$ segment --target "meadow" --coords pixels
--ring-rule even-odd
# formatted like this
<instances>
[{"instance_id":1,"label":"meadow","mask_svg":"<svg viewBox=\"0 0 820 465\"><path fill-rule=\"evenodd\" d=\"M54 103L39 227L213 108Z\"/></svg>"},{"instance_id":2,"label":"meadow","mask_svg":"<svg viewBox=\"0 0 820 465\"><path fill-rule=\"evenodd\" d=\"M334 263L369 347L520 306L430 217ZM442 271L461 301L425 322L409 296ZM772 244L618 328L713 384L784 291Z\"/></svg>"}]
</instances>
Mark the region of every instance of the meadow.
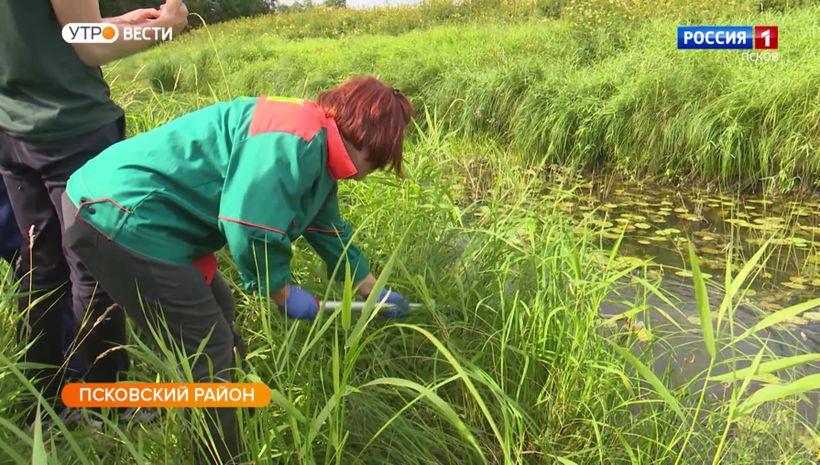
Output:
<instances>
[{"instance_id":1,"label":"meadow","mask_svg":"<svg viewBox=\"0 0 820 465\"><path fill-rule=\"evenodd\" d=\"M517 13L511 3L505 8L447 10L445 2L434 3L425 22L410 8L398 9L377 22L354 21L356 12L320 12L237 21L181 38L174 46L161 48L122 63L111 71L130 97L155 107L160 103L139 92L146 88L179 96L206 95L205 102L186 102L184 106L201 105L213 98L227 99L241 95L288 95L309 97L353 74L375 74L398 86L418 104L438 111L445 129L472 138L489 138L512 147L519 157L582 168L603 166L635 176L710 183L716 186L781 192L817 189L820 185L820 158L816 149L820 135L820 94L817 87L820 58L810 45L820 40L817 5L781 12L755 13L748 7L717 7L708 2L624 2L592 1L588 7L569 3L561 20ZM777 62L757 63L742 60L739 52L677 51L675 25L717 22L732 24L777 24L784 30ZM160 122L152 112L151 121L134 121L136 132ZM394 24L402 22L414 30L406 31Z\"/></svg>"},{"instance_id":2,"label":"meadow","mask_svg":"<svg viewBox=\"0 0 820 465\"><path fill-rule=\"evenodd\" d=\"M141 133L198 107L244 95L311 96L354 75L375 74L398 87L412 99L416 112L405 149L406 178L381 173L341 186L342 213L356 228L356 239L381 279L425 307L398 321L378 318L371 300L362 311L327 312L313 324L286 320L270 301L245 294L236 283L237 326L249 347L237 370L238 381L264 382L273 390L270 407L241 413L242 435L254 463L335 464L816 464L820 456L817 410L820 354L791 340L789 356L772 350L771 331L798 316L817 315L820 299L816 293L747 322L736 318L772 258L773 242L764 238L755 253L738 258L730 246L719 258L729 263L723 275L705 276L697 250L684 240L682 248L698 325L684 326L650 302L660 299L676 307L657 264L621 254L621 233L603 242L596 217L567 215L566 205L577 193L571 180L581 173L602 171L674 185L700 185L735 197L744 192L813 196L820 186L820 59L811 46L820 40L820 7L814 2L733 2L624 0L504 2L486 0L367 11L317 10L233 21L199 29L171 43L104 68L115 100L126 110L129 134ZM105 427L24 431L14 402L35 392L20 374L22 347L15 337L14 285L5 267L0 292L0 463L73 464L191 463L190 436L207 434L198 418L163 409L156 423L119 425L104 414ZM675 25L701 22L778 25L782 30L779 63L744 63L736 52L676 51ZM183 381L191 360L171 347L153 348L151 334L132 335L133 381ZM350 302L352 284L328 284L323 264L301 243L292 262L296 281L317 295ZM681 381L668 369L657 368L658 351L672 351L680 333L705 354L706 365ZM226 253L222 253L221 271L239 283ZM623 321L644 318L652 338ZM624 308L619 315L601 315L616 299ZM816 257L818 238L811 236L807 257ZM670 329L651 326L650 310ZM815 418L797 408L807 403ZM660 198L647 207L662 208Z\"/></svg>"}]
</instances>

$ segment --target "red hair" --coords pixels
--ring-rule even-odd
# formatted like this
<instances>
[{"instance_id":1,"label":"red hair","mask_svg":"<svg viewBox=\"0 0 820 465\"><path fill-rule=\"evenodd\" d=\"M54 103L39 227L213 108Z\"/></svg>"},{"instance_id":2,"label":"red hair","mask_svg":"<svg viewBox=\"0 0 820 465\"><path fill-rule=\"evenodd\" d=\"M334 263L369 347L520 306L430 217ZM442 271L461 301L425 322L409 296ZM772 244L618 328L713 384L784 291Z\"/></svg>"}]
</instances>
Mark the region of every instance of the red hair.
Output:
<instances>
[{"instance_id":1,"label":"red hair","mask_svg":"<svg viewBox=\"0 0 820 465\"><path fill-rule=\"evenodd\" d=\"M356 77L333 89L319 94L317 102L323 109L328 117L334 118L341 135L359 150L368 149L368 161L375 165L377 170L390 165L397 174L401 176L402 148L405 128L409 124L412 111L412 106L408 99L398 90L374 77Z\"/></svg>"}]
</instances>

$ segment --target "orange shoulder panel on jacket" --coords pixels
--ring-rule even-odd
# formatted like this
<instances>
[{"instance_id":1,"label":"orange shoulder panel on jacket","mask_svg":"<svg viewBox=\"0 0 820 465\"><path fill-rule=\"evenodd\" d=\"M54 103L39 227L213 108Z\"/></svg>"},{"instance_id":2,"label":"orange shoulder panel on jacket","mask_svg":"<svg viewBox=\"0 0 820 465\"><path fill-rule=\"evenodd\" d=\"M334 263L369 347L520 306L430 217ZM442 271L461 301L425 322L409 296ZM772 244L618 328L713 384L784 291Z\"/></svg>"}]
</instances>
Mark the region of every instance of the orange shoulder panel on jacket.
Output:
<instances>
[{"instance_id":1,"label":"orange shoulder panel on jacket","mask_svg":"<svg viewBox=\"0 0 820 465\"><path fill-rule=\"evenodd\" d=\"M257 101L251 121L249 135L253 136L257 134L269 132L284 132L296 135L309 142L325 125L326 117L323 110L316 103L306 100L292 98L272 97L261 96Z\"/></svg>"}]
</instances>

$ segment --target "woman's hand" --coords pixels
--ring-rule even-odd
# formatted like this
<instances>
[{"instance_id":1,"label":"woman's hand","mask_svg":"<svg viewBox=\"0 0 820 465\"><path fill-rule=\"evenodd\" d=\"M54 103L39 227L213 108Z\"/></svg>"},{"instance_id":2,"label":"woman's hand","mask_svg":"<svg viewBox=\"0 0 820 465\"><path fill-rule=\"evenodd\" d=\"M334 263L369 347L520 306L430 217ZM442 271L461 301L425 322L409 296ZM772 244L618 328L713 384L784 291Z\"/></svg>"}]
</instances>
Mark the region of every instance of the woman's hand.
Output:
<instances>
[{"instance_id":1,"label":"woman's hand","mask_svg":"<svg viewBox=\"0 0 820 465\"><path fill-rule=\"evenodd\" d=\"M112 19L115 23L133 26L141 25L145 25L151 20L158 18L160 15L160 11L153 8L143 8L130 11Z\"/></svg>"},{"instance_id":2,"label":"woman's hand","mask_svg":"<svg viewBox=\"0 0 820 465\"><path fill-rule=\"evenodd\" d=\"M379 312L379 316L386 317L400 317L405 315L409 309L409 303L402 295L395 291L386 288L381 291L378 301L393 305L393 307L388 309L383 309ZM368 297L372 291L376 283L376 279L372 274L368 274L363 280L358 283L358 293L364 300Z\"/></svg>"},{"instance_id":3,"label":"woman's hand","mask_svg":"<svg viewBox=\"0 0 820 465\"><path fill-rule=\"evenodd\" d=\"M181 33L187 26L187 17L189 12L186 5L180 0L168 0L159 8L160 16L156 19L165 26L172 27L174 36L175 36Z\"/></svg>"},{"instance_id":4,"label":"woman's hand","mask_svg":"<svg viewBox=\"0 0 820 465\"><path fill-rule=\"evenodd\" d=\"M280 310L284 311L289 319L314 320L318 314L319 308L319 301L311 294L307 291L294 285L289 284L282 289L271 296L276 303Z\"/></svg>"},{"instance_id":5,"label":"woman's hand","mask_svg":"<svg viewBox=\"0 0 820 465\"><path fill-rule=\"evenodd\" d=\"M384 317L404 317L410 308L409 303L402 295L395 291L386 288L382 290L378 300L380 302L384 301L387 304L393 304L392 308L387 309L383 309L379 312L379 316Z\"/></svg>"},{"instance_id":6,"label":"woman's hand","mask_svg":"<svg viewBox=\"0 0 820 465\"><path fill-rule=\"evenodd\" d=\"M376 278L372 274L368 274L367 276L358 283L357 282L358 293L364 300L369 296L373 289L376 283Z\"/></svg>"}]
</instances>

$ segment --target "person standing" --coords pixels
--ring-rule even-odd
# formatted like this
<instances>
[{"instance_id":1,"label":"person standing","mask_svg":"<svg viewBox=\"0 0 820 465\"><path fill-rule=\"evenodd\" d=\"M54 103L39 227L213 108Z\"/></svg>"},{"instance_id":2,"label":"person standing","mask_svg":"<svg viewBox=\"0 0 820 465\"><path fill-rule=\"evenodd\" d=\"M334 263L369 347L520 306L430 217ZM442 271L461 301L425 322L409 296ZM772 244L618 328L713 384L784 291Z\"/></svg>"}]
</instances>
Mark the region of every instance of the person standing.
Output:
<instances>
[{"instance_id":1,"label":"person standing","mask_svg":"<svg viewBox=\"0 0 820 465\"><path fill-rule=\"evenodd\" d=\"M101 289L73 252L62 248L63 217L60 202L69 176L87 161L125 136L124 113L110 98L110 93L99 66L148 48L154 42L149 40L129 41L121 40L105 44L69 44L62 39L62 27L69 23L110 23L121 29L148 26L173 28L174 33L180 33L187 25L187 9L181 0L170 0L160 9L148 8L135 10L113 18L101 18L98 0L39 0L19 1L1 0L0 5L0 169L23 241L20 265L23 278L20 289L19 308L27 313L23 337L31 344L25 355L25 361L50 367L26 370L45 398L62 412L59 396L65 362L62 349L65 315L73 310L77 322L86 321L87 325L79 330L77 352L90 364L84 377L91 382L114 381L119 373L127 369L128 361L125 351L116 350L97 360L97 356L125 341L123 313Z\"/></svg>"}]
</instances>

